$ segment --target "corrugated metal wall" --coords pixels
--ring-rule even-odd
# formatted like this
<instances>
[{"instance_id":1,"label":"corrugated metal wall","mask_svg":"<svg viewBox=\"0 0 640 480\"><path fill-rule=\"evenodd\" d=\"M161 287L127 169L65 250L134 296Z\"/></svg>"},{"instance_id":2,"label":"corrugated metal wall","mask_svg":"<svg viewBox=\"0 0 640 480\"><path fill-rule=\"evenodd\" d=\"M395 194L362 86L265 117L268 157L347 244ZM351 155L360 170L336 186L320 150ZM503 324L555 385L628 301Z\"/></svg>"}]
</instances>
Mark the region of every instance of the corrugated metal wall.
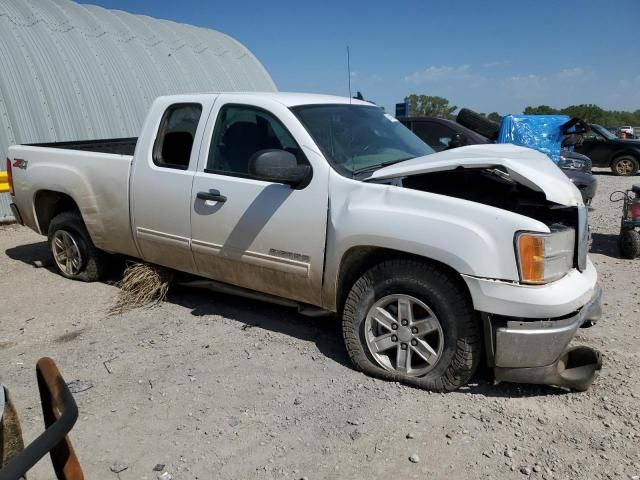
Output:
<instances>
[{"instance_id":1,"label":"corrugated metal wall","mask_svg":"<svg viewBox=\"0 0 640 480\"><path fill-rule=\"evenodd\" d=\"M260 62L239 42L220 32L88 5L80 5L68 0L0 0L0 155L4 154L10 144L69 140L137 136L150 103L158 96L167 94L221 91L276 91L275 84ZM10 216L8 194L0 194L0 220ZM6 167L2 160L0 170Z\"/></svg>"}]
</instances>

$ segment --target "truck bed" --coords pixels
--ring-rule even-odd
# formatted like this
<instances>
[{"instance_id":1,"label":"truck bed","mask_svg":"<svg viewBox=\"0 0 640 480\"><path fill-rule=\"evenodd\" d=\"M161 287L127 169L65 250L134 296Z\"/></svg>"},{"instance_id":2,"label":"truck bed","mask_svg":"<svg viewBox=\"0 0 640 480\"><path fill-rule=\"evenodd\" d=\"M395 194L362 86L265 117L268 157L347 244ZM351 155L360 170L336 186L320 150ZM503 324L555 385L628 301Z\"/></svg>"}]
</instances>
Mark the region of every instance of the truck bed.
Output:
<instances>
[{"instance_id":1,"label":"truck bed","mask_svg":"<svg viewBox=\"0 0 640 480\"><path fill-rule=\"evenodd\" d=\"M129 204L129 175L136 142L136 138L50 143L34 145L17 145L9 147L8 158L25 161L23 168L13 168L14 202L18 207L25 225L46 235L48 218L46 213L60 195L65 195L77 205L89 233L96 247L108 252L136 256L137 251L131 234ZM46 219L44 225L40 224L38 215ZM52 199L51 192L57 194Z\"/></svg>"},{"instance_id":2,"label":"truck bed","mask_svg":"<svg viewBox=\"0 0 640 480\"><path fill-rule=\"evenodd\" d=\"M127 138L99 139L95 140L89 140L71 141L44 143L30 144L28 146L84 151L90 152L115 154L133 156L138 138L136 137L129 137Z\"/></svg>"}]
</instances>

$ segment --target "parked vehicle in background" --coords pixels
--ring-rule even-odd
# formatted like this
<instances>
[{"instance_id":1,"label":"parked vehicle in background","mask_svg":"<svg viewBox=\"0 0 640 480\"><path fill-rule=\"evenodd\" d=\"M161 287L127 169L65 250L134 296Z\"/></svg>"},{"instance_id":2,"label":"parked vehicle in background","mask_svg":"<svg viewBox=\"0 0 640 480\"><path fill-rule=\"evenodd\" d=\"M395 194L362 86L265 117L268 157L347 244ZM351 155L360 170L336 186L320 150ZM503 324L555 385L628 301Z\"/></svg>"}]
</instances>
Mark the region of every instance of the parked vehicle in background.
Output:
<instances>
[{"instance_id":1,"label":"parked vehicle in background","mask_svg":"<svg viewBox=\"0 0 640 480\"><path fill-rule=\"evenodd\" d=\"M583 135L583 141L575 145L575 151L582 154L586 155L591 159L593 166L611 168L614 175L625 176L631 176L637 174L640 167L640 140L626 140L620 139L603 127L596 124L590 124L590 131Z\"/></svg>"},{"instance_id":2,"label":"parked vehicle in background","mask_svg":"<svg viewBox=\"0 0 640 480\"><path fill-rule=\"evenodd\" d=\"M618 132L624 133L628 136L633 137L635 136L634 128L631 126L622 126L618 128Z\"/></svg>"},{"instance_id":3,"label":"parked vehicle in background","mask_svg":"<svg viewBox=\"0 0 640 480\"><path fill-rule=\"evenodd\" d=\"M441 151L462 146L494 143L483 135L454 121L433 117L397 117L408 128L436 151ZM591 171L591 162L588 157L565 149L562 153L558 166L580 190L585 204L590 205L597 191L597 181ZM496 138L499 125L495 122L482 118L493 125L483 125L485 133L491 134L494 127ZM480 122L473 122L472 126L477 129Z\"/></svg>"},{"instance_id":4,"label":"parked vehicle in background","mask_svg":"<svg viewBox=\"0 0 640 480\"><path fill-rule=\"evenodd\" d=\"M610 199L612 202L623 201L621 225L619 240L619 246L621 254L624 258L632 259L640 256L640 183L632 185L631 189L624 191L616 191L611 194Z\"/></svg>"},{"instance_id":5,"label":"parked vehicle in background","mask_svg":"<svg viewBox=\"0 0 640 480\"><path fill-rule=\"evenodd\" d=\"M399 121L437 152L466 145L487 144L494 143L486 137L454 121L435 117L396 117Z\"/></svg>"},{"instance_id":6,"label":"parked vehicle in background","mask_svg":"<svg viewBox=\"0 0 640 480\"><path fill-rule=\"evenodd\" d=\"M578 329L599 320L601 294L595 268L588 257L588 213L579 194L563 174L537 151L512 145L477 145L437 153L379 107L353 99L309 94L223 93L162 97L154 102L138 139L9 147L8 160L16 219L47 237L58 269L65 277L88 281L100 279L106 265L106 252L123 254L208 279L203 280L210 288L297 307L302 314L319 315L336 312L342 317L345 346L356 368L374 376L439 391L451 391L467 383L482 359L486 359L499 381L553 384L583 390L590 385L601 365L595 350L566 348Z\"/></svg>"}]
</instances>

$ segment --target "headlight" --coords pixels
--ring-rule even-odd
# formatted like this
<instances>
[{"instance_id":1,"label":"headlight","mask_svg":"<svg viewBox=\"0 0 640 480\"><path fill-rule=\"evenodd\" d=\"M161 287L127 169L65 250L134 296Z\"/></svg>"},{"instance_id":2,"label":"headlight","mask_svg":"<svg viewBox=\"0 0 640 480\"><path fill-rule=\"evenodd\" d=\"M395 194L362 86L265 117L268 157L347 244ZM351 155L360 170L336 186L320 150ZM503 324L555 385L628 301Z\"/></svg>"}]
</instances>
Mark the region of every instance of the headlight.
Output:
<instances>
[{"instance_id":1,"label":"headlight","mask_svg":"<svg viewBox=\"0 0 640 480\"><path fill-rule=\"evenodd\" d=\"M566 275L573 265L575 238L575 233L572 228L562 227L556 229L552 228L552 233L545 234L541 233L520 232L516 234L515 242L521 281L525 283L536 284L543 284L557 280Z\"/></svg>"},{"instance_id":2,"label":"headlight","mask_svg":"<svg viewBox=\"0 0 640 480\"><path fill-rule=\"evenodd\" d=\"M574 170L584 170L586 167L586 163L584 160L580 159L568 158L560 155L560 160L558 166L563 169Z\"/></svg>"}]
</instances>

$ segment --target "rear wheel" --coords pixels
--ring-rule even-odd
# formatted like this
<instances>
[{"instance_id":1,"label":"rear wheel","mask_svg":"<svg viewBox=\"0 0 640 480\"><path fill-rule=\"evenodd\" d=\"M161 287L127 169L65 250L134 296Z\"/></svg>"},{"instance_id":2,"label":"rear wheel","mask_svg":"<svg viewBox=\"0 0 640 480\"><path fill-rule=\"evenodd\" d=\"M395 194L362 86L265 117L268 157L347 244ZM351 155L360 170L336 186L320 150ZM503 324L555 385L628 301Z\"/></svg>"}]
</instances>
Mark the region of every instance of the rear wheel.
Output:
<instances>
[{"instance_id":1,"label":"rear wheel","mask_svg":"<svg viewBox=\"0 0 640 480\"><path fill-rule=\"evenodd\" d=\"M635 175L640 167L637 159L632 156L628 155L625 155L615 158L611 165L612 172L617 176L630 176Z\"/></svg>"},{"instance_id":2,"label":"rear wheel","mask_svg":"<svg viewBox=\"0 0 640 480\"><path fill-rule=\"evenodd\" d=\"M619 245L621 254L623 258L633 259L640 256L640 233L634 230L623 230L620 234L619 241Z\"/></svg>"},{"instance_id":3,"label":"rear wheel","mask_svg":"<svg viewBox=\"0 0 640 480\"><path fill-rule=\"evenodd\" d=\"M105 273L107 265L107 255L94 246L79 213L75 212L64 212L54 217L49 226L48 238L55 265L63 276L72 279L90 282L99 280Z\"/></svg>"},{"instance_id":4,"label":"rear wheel","mask_svg":"<svg viewBox=\"0 0 640 480\"><path fill-rule=\"evenodd\" d=\"M370 375L404 383L435 391L452 391L466 384L479 364L481 352L481 336L479 323L467 293L456 279L446 271L430 264L411 260L390 260L377 265L365 273L353 286L347 298L343 311L343 334L349 355L356 368Z\"/></svg>"}]
</instances>

